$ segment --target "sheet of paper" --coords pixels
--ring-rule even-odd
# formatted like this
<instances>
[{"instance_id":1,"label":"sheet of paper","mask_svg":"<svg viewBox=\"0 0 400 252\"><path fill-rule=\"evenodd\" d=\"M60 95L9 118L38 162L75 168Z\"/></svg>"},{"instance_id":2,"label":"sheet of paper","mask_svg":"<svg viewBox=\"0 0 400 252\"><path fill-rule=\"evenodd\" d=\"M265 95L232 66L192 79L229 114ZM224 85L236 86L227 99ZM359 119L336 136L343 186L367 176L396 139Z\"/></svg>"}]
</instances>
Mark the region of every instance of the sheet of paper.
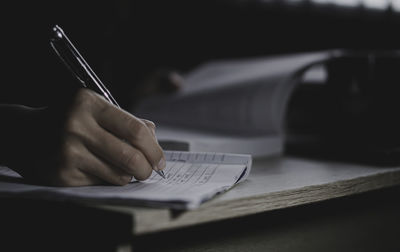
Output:
<instances>
[{"instance_id":1,"label":"sheet of paper","mask_svg":"<svg viewBox=\"0 0 400 252\"><path fill-rule=\"evenodd\" d=\"M25 193L25 196L45 198L56 198L59 200L75 200L94 201L104 203L115 203L127 205L135 205L135 204L160 206L185 209L188 208L195 208L204 201L211 198L216 194L227 190L237 183L245 179L250 171L251 159L249 155L234 155L210 153L176 152L166 152L167 164L165 171L166 179L162 179L157 173L153 172L151 176L148 180L141 182L136 181L124 186L96 186L74 187L52 187L31 185L6 181L0 181L0 194L21 194ZM0 176L17 176L7 168L2 168L0 171Z\"/></svg>"}]
</instances>

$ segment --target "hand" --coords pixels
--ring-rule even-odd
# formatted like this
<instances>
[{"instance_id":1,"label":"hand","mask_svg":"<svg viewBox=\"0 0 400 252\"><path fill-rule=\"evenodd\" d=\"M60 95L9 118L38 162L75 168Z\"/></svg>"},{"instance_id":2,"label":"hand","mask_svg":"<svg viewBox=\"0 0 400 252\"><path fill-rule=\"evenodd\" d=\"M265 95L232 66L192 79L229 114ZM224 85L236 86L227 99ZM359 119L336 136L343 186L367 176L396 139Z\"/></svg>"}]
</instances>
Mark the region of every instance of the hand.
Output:
<instances>
[{"instance_id":1,"label":"hand","mask_svg":"<svg viewBox=\"0 0 400 252\"><path fill-rule=\"evenodd\" d=\"M133 100L137 102L142 99L149 96L159 94L164 94L176 92L182 88L184 84L184 80L182 76L177 71L166 68L160 68L153 71L147 76L141 80L139 85L135 85L136 88L133 93L137 96Z\"/></svg>"},{"instance_id":2,"label":"hand","mask_svg":"<svg viewBox=\"0 0 400 252\"><path fill-rule=\"evenodd\" d=\"M155 126L152 122L140 119L112 105L99 95L92 91L85 89L80 89L76 94L73 101L67 109L66 118L60 125L59 132L60 140L55 151L48 150L37 154L34 167L27 166L18 170L24 177L35 182L59 186L78 186L108 183L118 185L123 185L129 183L133 177L139 180L147 179L151 174L153 168L162 170L165 166L165 160L162 149L157 142L155 135ZM43 124L43 128L49 129L46 133L51 134L51 130ZM39 141L37 148L42 145ZM49 158L42 154L49 155ZM47 111L47 115L52 114ZM50 123L53 127L56 125Z\"/></svg>"}]
</instances>

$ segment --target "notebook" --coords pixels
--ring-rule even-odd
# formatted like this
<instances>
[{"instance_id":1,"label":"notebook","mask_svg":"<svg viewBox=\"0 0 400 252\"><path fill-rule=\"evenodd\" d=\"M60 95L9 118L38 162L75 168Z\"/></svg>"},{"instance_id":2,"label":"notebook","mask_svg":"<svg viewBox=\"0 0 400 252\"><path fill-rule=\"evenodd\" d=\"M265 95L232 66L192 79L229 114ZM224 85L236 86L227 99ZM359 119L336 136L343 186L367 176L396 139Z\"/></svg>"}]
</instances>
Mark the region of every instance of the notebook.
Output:
<instances>
[{"instance_id":1,"label":"notebook","mask_svg":"<svg viewBox=\"0 0 400 252\"><path fill-rule=\"evenodd\" d=\"M166 179L161 178L157 173L153 172L149 179L142 181L133 181L127 185L123 186L95 186L73 187L55 187L26 184L20 176L7 167L0 167L0 196L17 196L29 198L37 198L54 200L102 203L124 205L136 205L162 207L177 209L192 209L197 207L202 203L212 198L218 194L228 190L237 184L245 180L250 172L252 160L250 155L218 153L184 152L172 151L165 151L165 155L167 162L165 170Z\"/></svg>"},{"instance_id":2,"label":"notebook","mask_svg":"<svg viewBox=\"0 0 400 252\"><path fill-rule=\"evenodd\" d=\"M169 150L213 152L213 151L249 154L255 157L281 155L284 149L286 108L292 94L300 79L307 75L308 71L331 58L340 56L343 51L337 50L324 51L239 59L215 60L201 64L184 75L184 81L182 87L176 92L150 96L137 104L129 111L137 116L151 120L157 124L157 138L164 149Z\"/></svg>"}]
</instances>

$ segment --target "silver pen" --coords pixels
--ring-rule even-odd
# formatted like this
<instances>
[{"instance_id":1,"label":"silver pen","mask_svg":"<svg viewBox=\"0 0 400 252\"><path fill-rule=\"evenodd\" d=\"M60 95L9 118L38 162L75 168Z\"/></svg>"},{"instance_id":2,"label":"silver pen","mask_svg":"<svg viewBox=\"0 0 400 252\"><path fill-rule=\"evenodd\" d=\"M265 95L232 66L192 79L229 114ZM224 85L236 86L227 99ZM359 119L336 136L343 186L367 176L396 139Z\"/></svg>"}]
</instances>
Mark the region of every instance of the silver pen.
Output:
<instances>
[{"instance_id":1,"label":"silver pen","mask_svg":"<svg viewBox=\"0 0 400 252\"><path fill-rule=\"evenodd\" d=\"M106 100L113 104L119 108L121 108L109 91L102 82L97 76L72 43L61 28L57 25L55 25L52 30L52 36L50 40L50 44L53 49L65 65L74 75L84 87L94 90L96 90L104 96ZM154 170L158 174L165 179L164 171Z\"/></svg>"}]
</instances>

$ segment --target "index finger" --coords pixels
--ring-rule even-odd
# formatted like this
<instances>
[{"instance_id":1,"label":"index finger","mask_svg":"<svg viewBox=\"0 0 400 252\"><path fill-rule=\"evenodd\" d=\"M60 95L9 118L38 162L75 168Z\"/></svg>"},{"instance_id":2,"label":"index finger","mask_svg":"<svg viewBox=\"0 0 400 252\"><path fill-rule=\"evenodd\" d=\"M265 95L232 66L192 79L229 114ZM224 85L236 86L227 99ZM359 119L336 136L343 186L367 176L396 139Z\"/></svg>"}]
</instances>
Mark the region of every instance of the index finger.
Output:
<instances>
[{"instance_id":1,"label":"index finger","mask_svg":"<svg viewBox=\"0 0 400 252\"><path fill-rule=\"evenodd\" d=\"M125 111L116 107L102 98L102 103L99 107L99 111L94 112L95 118L99 125L116 136L127 141L141 151L155 170L161 170L165 168L165 160L163 152L152 132L151 128L147 126L145 122Z\"/></svg>"}]
</instances>

